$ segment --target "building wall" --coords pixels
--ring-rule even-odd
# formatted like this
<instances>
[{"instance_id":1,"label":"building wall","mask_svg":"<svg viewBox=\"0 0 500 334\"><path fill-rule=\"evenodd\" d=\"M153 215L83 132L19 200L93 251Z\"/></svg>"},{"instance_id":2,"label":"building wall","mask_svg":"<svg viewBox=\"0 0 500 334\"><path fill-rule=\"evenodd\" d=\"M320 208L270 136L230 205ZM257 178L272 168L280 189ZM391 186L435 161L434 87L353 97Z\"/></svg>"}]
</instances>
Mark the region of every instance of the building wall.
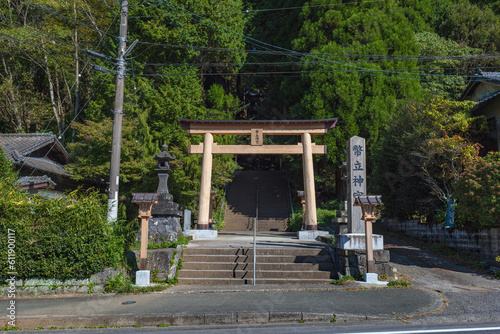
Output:
<instances>
[{"instance_id":1,"label":"building wall","mask_svg":"<svg viewBox=\"0 0 500 334\"><path fill-rule=\"evenodd\" d=\"M469 97L472 101L479 101L485 98L486 97L491 95L499 91L500 87L499 86L484 82L481 82Z\"/></svg>"}]
</instances>

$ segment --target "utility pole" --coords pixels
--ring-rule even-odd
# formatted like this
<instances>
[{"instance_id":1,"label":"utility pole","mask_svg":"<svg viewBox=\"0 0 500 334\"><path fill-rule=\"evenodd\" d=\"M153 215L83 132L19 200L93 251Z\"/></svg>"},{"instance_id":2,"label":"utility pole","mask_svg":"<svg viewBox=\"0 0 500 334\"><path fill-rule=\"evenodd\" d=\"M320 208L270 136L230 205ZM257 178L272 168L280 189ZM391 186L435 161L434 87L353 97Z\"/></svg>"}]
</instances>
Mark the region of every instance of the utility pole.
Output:
<instances>
[{"instance_id":1,"label":"utility pole","mask_svg":"<svg viewBox=\"0 0 500 334\"><path fill-rule=\"evenodd\" d=\"M120 162L121 149L122 129L124 90L124 83L126 67L125 57L126 51L127 24L128 8L128 0L121 0L121 9L120 30L117 63L116 90L115 94L114 121L113 125L112 144L108 198L108 222L113 222L117 220L118 212L118 198L119 184Z\"/></svg>"}]
</instances>

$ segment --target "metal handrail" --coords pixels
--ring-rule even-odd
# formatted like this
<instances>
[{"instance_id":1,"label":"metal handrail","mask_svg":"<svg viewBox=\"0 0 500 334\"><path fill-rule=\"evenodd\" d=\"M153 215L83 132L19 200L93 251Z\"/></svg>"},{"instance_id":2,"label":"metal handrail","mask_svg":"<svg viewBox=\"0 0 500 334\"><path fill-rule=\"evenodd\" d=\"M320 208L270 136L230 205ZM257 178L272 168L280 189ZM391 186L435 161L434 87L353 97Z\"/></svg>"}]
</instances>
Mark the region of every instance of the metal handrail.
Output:
<instances>
[{"instance_id":1,"label":"metal handrail","mask_svg":"<svg viewBox=\"0 0 500 334\"><path fill-rule=\"evenodd\" d=\"M257 178L256 200L256 214L254 224L254 229L253 250L253 285L256 285L256 237L258 222L258 211L259 207L258 203L259 195L259 183Z\"/></svg>"}]
</instances>

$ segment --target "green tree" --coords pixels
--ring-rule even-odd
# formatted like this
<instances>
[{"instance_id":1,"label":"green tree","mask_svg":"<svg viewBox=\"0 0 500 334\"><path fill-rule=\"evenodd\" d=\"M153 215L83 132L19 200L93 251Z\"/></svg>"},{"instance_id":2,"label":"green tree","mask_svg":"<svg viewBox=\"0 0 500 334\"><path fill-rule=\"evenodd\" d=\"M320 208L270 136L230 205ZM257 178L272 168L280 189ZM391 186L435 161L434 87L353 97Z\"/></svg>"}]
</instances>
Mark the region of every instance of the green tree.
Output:
<instances>
[{"instance_id":1,"label":"green tree","mask_svg":"<svg viewBox=\"0 0 500 334\"><path fill-rule=\"evenodd\" d=\"M457 210L460 218L459 224L464 227L472 228L476 228L500 226L500 188L500 154L497 152L491 152L485 157L479 157L470 162L466 167L464 172L456 185L456 195L458 202Z\"/></svg>"},{"instance_id":2,"label":"green tree","mask_svg":"<svg viewBox=\"0 0 500 334\"><path fill-rule=\"evenodd\" d=\"M415 35L416 42L420 49L420 54L422 59L419 63L419 69L428 75L421 75L421 83L422 87L428 94L448 99L458 100L466 86L467 82L463 76L471 72L467 68L479 64L471 58L461 59L458 57L478 55L482 53L482 50L460 45L455 41L441 37L437 33L423 32ZM429 61L427 57L431 58L438 57L435 60Z\"/></svg>"},{"instance_id":3,"label":"green tree","mask_svg":"<svg viewBox=\"0 0 500 334\"><path fill-rule=\"evenodd\" d=\"M459 177L464 167L463 162L472 155L473 144L487 133L486 123L484 117L474 118L469 117L469 112L472 102L456 102L438 99L432 99L425 103L415 101L400 105L397 112L391 116L389 121L383 130L380 141L374 146L371 157L374 168L371 176L370 183L374 192L382 194L384 201L384 208L386 216L393 216L401 218L408 218L425 216L432 217L436 211L442 207L442 201L453 194L455 176ZM456 162L460 161L458 167L452 158L459 158ZM458 176L453 169L453 166L457 167Z\"/></svg>"},{"instance_id":4,"label":"green tree","mask_svg":"<svg viewBox=\"0 0 500 334\"><path fill-rule=\"evenodd\" d=\"M369 147L378 139L380 129L390 115L394 112L399 99L418 96L420 92L419 78L403 73L416 70L418 64L412 60L371 62L370 58L377 58L381 55L409 55L418 53L418 47L415 42L412 24L405 16L402 8L393 3L355 6L341 6L322 11L307 9L303 9L304 22L298 38L293 41L294 48L299 51L312 52L312 57L303 57L304 69L319 73L304 74L303 79L306 87L300 103L292 107L293 117L309 119L339 117L338 127L319 140L328 145L328 159L331 163L338 164L344 159L343 154L346 140L355 134L367 138Z\"/></svg>"}]
</instances>

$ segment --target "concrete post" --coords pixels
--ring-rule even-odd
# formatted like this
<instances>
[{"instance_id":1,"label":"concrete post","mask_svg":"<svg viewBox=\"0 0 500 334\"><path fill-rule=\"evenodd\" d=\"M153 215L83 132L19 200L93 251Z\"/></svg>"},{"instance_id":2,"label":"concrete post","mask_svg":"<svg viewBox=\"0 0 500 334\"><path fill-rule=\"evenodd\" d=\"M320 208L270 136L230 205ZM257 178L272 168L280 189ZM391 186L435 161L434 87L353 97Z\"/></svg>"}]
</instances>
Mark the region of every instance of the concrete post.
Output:
<instances>
[{"instance_id":1,"label":"concrete post","mask_svg":"<svg viewBox=\"0 0 500 334\"><path fill-rule=\"evenodd\" d=\"M212 157L213 135L210 133L205 133L204 138L203 154L202 165L201 182L200 189L199 210L198 217L198 224L197 228L201 230L207 230L209 225L210 199L211 184L212 168Z\"/></svg>"},{"instance_id":2,"label":"concrete post","mask_svg":"<svg viewBox=\"0 0 500 334\"><path fill-rule=\"evenodd\" d=\"M316 202L315 195L314 175L311 136L309 133L302 133L303 155L303 159L304 187L306 206L306 218L305 220L306 230L317 230Z\"/></svg>"}]
</instances>

